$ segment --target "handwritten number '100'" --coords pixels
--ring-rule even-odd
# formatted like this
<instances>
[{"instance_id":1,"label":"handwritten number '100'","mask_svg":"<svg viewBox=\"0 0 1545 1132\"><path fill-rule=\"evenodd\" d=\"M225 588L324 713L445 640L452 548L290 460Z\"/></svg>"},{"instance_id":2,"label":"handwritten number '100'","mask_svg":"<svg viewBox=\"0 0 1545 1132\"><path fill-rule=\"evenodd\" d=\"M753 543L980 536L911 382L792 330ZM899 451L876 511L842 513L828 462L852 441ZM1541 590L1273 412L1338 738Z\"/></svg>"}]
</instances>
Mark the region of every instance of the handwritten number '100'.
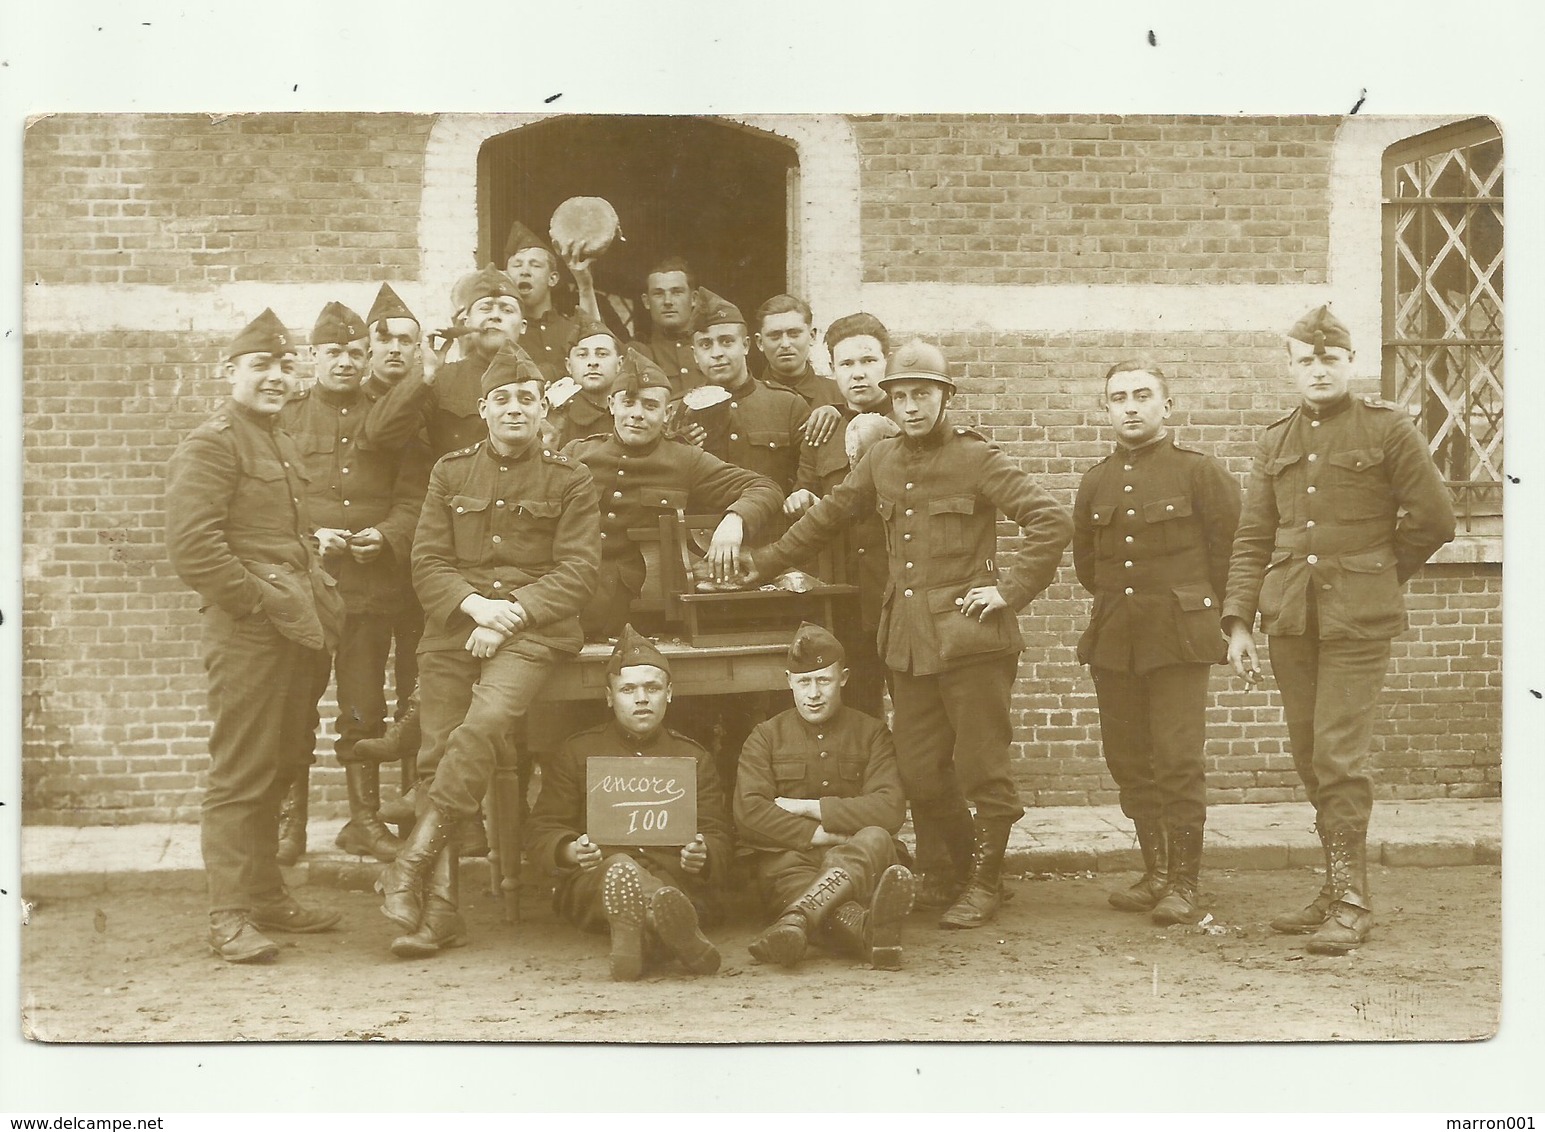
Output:
<instances>
[{"instance_id":1,"label":"handwritten number '100'","mask_svg":"<svg viewBox=\"0 0 1545 1132\"><path fill-rule=\"evenodd\" d=\"M628 834L640 831L663 831L667 826L669 815L669 810L654 810L646 809L641 811L636 809L629 814Z\"/></svg>"}]
</instances>

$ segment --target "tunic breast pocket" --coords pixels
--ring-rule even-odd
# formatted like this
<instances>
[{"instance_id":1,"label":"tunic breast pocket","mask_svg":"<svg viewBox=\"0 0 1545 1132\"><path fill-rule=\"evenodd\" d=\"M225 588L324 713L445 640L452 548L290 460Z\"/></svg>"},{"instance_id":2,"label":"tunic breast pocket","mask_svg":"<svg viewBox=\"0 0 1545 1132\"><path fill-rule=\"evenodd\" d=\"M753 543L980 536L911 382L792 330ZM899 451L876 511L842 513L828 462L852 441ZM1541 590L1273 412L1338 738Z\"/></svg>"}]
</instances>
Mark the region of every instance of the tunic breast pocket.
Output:
<instances>
[{"instance_id":1,"label":"tunic breast pocket","mask_svg":"<svg viewBox=\"0 0 1545 1132\"><path fill-rule=\"evenodd\" d=\"M1299 495L1304 491L1301 475L1302 453L1292 453L1272 458L1265 466L1265 474L1269 478L1278 514L1282 516L1292 515L1299 504Z\"/></svg>"},{"instance_id":2,"label":"tunic breast pocket","mask_svg":"<svg viewBox=\"0 0 1545 1132\"><path fill-rule=\"evenodd\" d=\"M512 522L510 532L511 548L520 558L528 560L532 558L547 560L552 557L552 548L561 508L561 502L546 500L519 500L511 502Z\"/></svg>"},{"instance_id":3,"label":"tunic breast pocket","mask_svg":"<svg viewBox=\"0 0 1545 1132\"><path fill-rule=\"evenodd\" d=\"M973 519L975 508L975 497L968 495L941 498L930 501L927 506L929 518L930 548L934 554L944 556L968 555L972 551Z\"/></svg>"},{"instance_id":4,"label":"tunic breast pocket","mask_svg":"<svg viewBox=\"0 0 1545 1132\"><path fill-rule=\"evenodd\" d=\"M285 467L276 460L259 462L245 468L232 501L231 512L234 521L244 528L293 530L295 509L300 505L292 493ZM299 469L295 469L301 485L309 482Z\"/></svg>"},{"instance_id":5,"label":"tunic breast pocket","mask_svg":"<svg viewBox=\"0 0 1545 1132\"><path fill-rule=\"evenodd\" d=\"M803 755L795 753L789 754L774 754L773 766L774 777L781 794L787 788L791 789L804 783L807 776L807 764Z\"/></svg>"},{"instance_id":6,"label":"tunic breast pocket","mask_svg":"<svg viewBox=\"0 0 1545 1132\"><path fill-rule=\"evenodd\" d=\"M864 759L849 759L845 758L839 760L838 768L840 777L845 784L856 785L862 781L865 767Z\"/></svg>"},{"instance_id":7,"label":"tunic breast pocket","mask_svg":"<svg viewBox=\"0 0 1545 1132\"><path fill-rule=\"evenodd\" d=\"M488 512L491 499L462 495L452 497L449 502L452 514L452 523L455 549L458 560L465 562L473 562L480 559L490 537Z\"/></svg>"},{"instance_id":8,"label":"tunic breast pocket","mask_svg":"<svg viewBox=\"0 0 1545 1132\"><path fill-rule=\"evenodd\" d=\"M1356 449L1330 454L1327 459L1328 466L1324 485L1337 518L1343 521L1358 521L1394 517L1394 503L1385 468L1383 451L1377 449Z\"/></svg>"},{"instance_id":9,"label":"tunic breast pocket","mask_svg":"<svg viewBox=\"0 0 1545 1132\"><path fill-rule=\"evenodd\" d=\"M1165 551L1179 550L1191 540L1190 524L1176 521L1190 518L1193 513L1192 502L1188 496L1175 496L1154 500L1143 504L1142 511L1143 520L1151 532L1156 532Z\"/></svg>"},{"instance_id":10,"label":"tunic breast pocket","mask_svg":"<svg viewBox=\"0 0 1545 1132\"><path fill-rule=\"evenodd\" d=\"M1101 504L1092 508L1089 521L1094 529L1096 551L1102 555L1110 555L1115 553L1116 535L1112 528L1112 521L1118 509L1114 504Z\"/></svg>"}]
</instances>

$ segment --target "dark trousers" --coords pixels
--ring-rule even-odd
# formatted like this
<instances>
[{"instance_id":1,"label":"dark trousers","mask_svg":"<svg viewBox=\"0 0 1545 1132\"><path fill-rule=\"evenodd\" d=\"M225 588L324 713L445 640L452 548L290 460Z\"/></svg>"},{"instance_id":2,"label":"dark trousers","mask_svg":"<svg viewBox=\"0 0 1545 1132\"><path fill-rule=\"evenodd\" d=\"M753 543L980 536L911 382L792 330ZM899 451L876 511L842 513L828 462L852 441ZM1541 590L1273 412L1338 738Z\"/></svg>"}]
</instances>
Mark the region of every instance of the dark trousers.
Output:
<instances>
[{"instance_id":1,"label":"dark trousers","mask_svg":"<svg viewBox=\"0 0 1545 1132\"><path fill-rule=\"evenodd\" d=\"M1366 830L1372 807L1372 784L1368 763L1377 698L1385 680L1391 653L1390 640L1324 640L1310 636L1273 636L1268 638L1270 663L1281 694L1295 767L1315 808L1317 824L1322 831Z\"/></svg>"},{"instance_id":2,"label":"dark trousers","mask_svg":"<svg viewBox=\"0 0 1545 1132\"><path fill-rule=\"evenodd\" d=\"M823 871L834 868L843 868L853 880L855 890L849 898L867 906L880 875L886 868L898 863L894 837L883 828L870 826L860 830L840 845L802 850L757 851L754 861L758 890L763 906L772 917L778 916L805 892Z\"/></svg>"},{"instance_id":3,"label":"dark trousers","mask_svg":"<svg viewBox=\"0 0 1545 1132\"><path fill-rule=\"evenodd\" d=\"M378 737L384 733L386 712L385 675L393 634L393 625L388 614L350 614L345 619L333 665L336 676L338 710L335 752L340 765L351 762L353 749L358 740Z\"/></svg>"},{"instance_id":4,"label":"dark trousers","mask_svg":"<svg viewBox=\"0 0 1545 1132\"><path fill-rule=\"evenodd\" d=\"M235 620L216 606L203 611L204 664L208 679L213 724L209 739L211 761L202 805L201 842L211 912L244 911L273 898L284 886L276 859L280 805L292 782L311 763L318 717L316 705L328 682L329 653L306 648L285 638L262 615Z\"/></svg>"},{"instance_id":5,"label":"dark trousers","mask_svg":"<svg viewBox=\"0 0 1545 1132\"><path fill-rule=\"evenodd\" d=\"M420 652L420 715L422 738L417 764L420 781L430 781L429 797L444 814L459 818L476 814L495 768L496 756L541 691L553 667L564 654L548 646L517 637L485 661L462 649Z\"/></svg>"},{"instance_id":6,"label":"dark trousers","mask_svg":"<svg viewBox=\"0 0 1545 1132\"><path fill-rule=\"evenodd\" d=\"M394 696L393 719L401 719L410 698L417 685L419 669L417 651L424 629L424 615L413 592L410 587L404 593L402 602L392 620L391 634L394 642Z\"/></svg>"},{"instance_id":7,"label":"dark trousers","mask_svg":"<svg viewBox=\"0 0 1545 1132\"><path fill-rule=\"evenodd\" d=\"M840 618L834 632L843 645L849 674L848 682L843 691L844 705L884 721L883 693L886 687L889 670L877 653L875 629L865 629L856 617Z\"/></svg>"},{"instance_id":8,"label":"dark trousers","mask_svg":"<svg viewBox=\"0 0 1545 1132\"><path fill-rule=\"evenodd\" d=\"M638 865L641 885L646 902L663 886L676 886L691 900L702 924L709 925L720 919L717 903L708 896L705 886L678 869L668 868L657 855L668 850L655 850L647 854L640 851L610 854L594 869L574 869L561 876L554 891L553 908L561 917L585 931L608 932L608 922L602 901L603 878L608 867L623 856L631 856Z\"/></svg>"},{"instance_id":9,"label":"dark trousers","mask_svg":"<svg viewBox=\"0 0 1545 1132\"><path fill-rule=\"evenodd\" d=\"M897 762L904 790L915 814L948 815L964 808L968 799L980 820L1016 820L1024 814L1009 767L1012 736L1010 701L1018 664L1017 654L962 666L924 677L894 670L891 675Z\"/></svg>"},{"instance_id":10,"label":"dark trousers","mask_svg":"<svg viewBox=\"0 0 1545 1132\"><path fill-rule=\"evenodd\" d=\"M1175 663L1142 674L1099 667L1089 669L1096 688L1105 761L1117 785L1123 813L1135 822L1163 820L1169 827L1203 826L1206 812L1205 748L1205 714L1211 665Z\"/></svg>"}]
</instances>

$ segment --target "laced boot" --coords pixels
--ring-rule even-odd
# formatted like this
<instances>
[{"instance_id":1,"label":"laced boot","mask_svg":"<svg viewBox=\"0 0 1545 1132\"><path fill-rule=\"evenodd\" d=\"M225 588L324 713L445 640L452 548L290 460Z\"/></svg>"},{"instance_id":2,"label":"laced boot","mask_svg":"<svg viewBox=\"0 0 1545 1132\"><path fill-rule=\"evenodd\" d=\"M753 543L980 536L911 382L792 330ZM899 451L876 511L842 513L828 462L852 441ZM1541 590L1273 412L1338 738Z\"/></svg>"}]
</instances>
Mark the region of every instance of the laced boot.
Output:
<instances>
[{"instance_id":1,"label":"laced boot","mask_svg":"<svg viewBox=\"0 0 1545 1132\"><path fill-rule=\"evenodd\" d=\"M1339 955L1356 948L1368 938L1373 922L1368 886L1365 830L1332 830L1327 835L1327 845L1330 857L1330 873L1336 897L1326 918L1308 941L1307 950L1315 954Z\"/></svg>"},{"instance_id":2,"label":"laced boot","mask_svg":"<svg viewBox=\"0 0 1545 1132\"><path fill-rule=\"evenodd\" d=\"M416 689L400 719L390 722L380 737L361 740L354 747L355 757L361 760L376 763L396 762L405 755L417 753L422 736L418 721L419 696Z\"/></svg>"},{"instance_id":3,"label":"laced boot","mask_svg":"<svg viewBox=\"0 0 1545 1132\"><path fill-rule=\"evenodd\" d=\"M393 940L390 946L395 955L405 958L429 957L443 950L464 945L467 941L466 924L459 912L459 860L455 845L448 841L436 854L425 881L422 919L416 931Z\"/></svg>"},{"instance_id":4,"label":"laced boot","mask_svg":"<svg viewBox=\"0 0 1545 1132\"><path fill-rule=\"evenodd\" d=\"M254 927L245 913L238 911L212 912L209 917L209 940L212 951L227 962L242 963L270 962L278 957L280 948Z\"/></svg>"},{"instance_id":5,"label":"laced boot","mask_svg":"<svg viewBox=\"0 0 1545 1132\"><path fill-rule=\"evenodd\" d=\"M1283 914L1270 921L1270 926L1273 930L1286 934L1308 934L1317 930L1324 922L1336 897L1332 879L1330 855L1327 837L1323 830L1316 830L1321 841L1325 870L1325 879L1320 891L1309 905L1297 911Z\"/></svg>"},{"instance_id":6,"label":"laced boot","mask_svg":"<svg viewBox=\"0 0 1545 1132\"><path fill-rule=\"evenodd\" d=\"M309 768L301 768L285 797L280 809L276 860L279 865L287 867L293 866L306 851L306 831L309 803Z\"/></svg>"},{"instance_id":7,"label":"laced boot","mask_svg":"<svg viewBox=\"0 0 1545 1132\"><path fill-rule=\"evenodd\" d=\"M602 884L602 902L610 930L610 962L611 976L614 981L635 981L642 975L644 967L643 946L648 907L636 864L630 857L622 856L607 865Z\"/></svg>"},{"instance_id":8,"label":"laced boot","mask_svg":"<svg viewBox=\"0 0 1545 1132\"><path fill-rule=\"evenodd\" d=\"M1128 912L1144 912L1152 910L1162 897L1169 880L1167 834L1162 821L1149 819L1134 822L1137 838L1144 862L1144 875L1127 889L1113 891L1108 894L1108 902L1113 908Z\"/></svg>"},{"instance_id":9,"label":"laced boot","mask_svg":"<svg viewBox=\"0 0 1545 1132\"><path fill-rule=\"evenodd\" d=\"M902 964L901 928L913 905L915 884L912 874L903 865L892 865L884 871L875 886L869 909L854 901L849 901L837 907L825 923L828 937L838 950L863 957L874 969L899 970Z\"/></svg>"},{"instance_id":10,"label":"laced boot","mask_svg":"<svg viewBox=\"0 0 1545 1132\"><path fill-rule=\"evenodd\" d=\"M1162 897L1151 912L1151 921L1163 925L1196 923L1201 917L1199 886L1199 871L1203 848L1204 830L1202 826L1179 826L1168 830L1168 854L1169 876L1168 885Z\"/></svg>"},{"instance_id":11,"label":"laced boot","mask_svg":"<svg viewBox=\"0 0 1545 1132\"><path fill-rule=\"evenodd\" d=\"M426 879L438 853L447 844L454 821L443 814L423 790L420 794L420 808L412 833L399 849L395 858L376 883L375 890L384 896L382 911L387 918L410 934L417 931L423 918Z\"/></svg>"},{"instance_id":12,"label":"laced boot","mask_svg":"<svg viewBox=\"0 0 1545 1132\"><path fill-rule=\"evenodd\" d=\"M336 836L335 844L343 851L389 863L394 859L401 843L386 828L377 812L379 805L379 767L377 763L345 763L349 808L349 820Z\"/></svg>"},{"instance_id":13,"label":"laced boot","mask_svg":"<svg viewBox=\"0 0 1545 1132\"><path fill-rule=\"evenodd\" d=\"M842 868L831 868L826 870L760 935L749 946L750 954L760 963L775 963L785 967L793 967L802 959L808 944L808 938L821 924L829 911L851 899L855 889L851 875Z\"/></svg>"},{"instance_id":14,"label":"laced boot","mask_svg":"<svg viewBox=\"0 0 1545 1132\"><path fill-rule=\"evenodd\" d=\"M994 918L1003 901L1001 871L1012 822L1000 819L976 819L976 847L970 876L964 891L956 903L944 913L939 922L941 927L966 929L984 926Z\"/></svg>"},{"instance_id":15,"label":"laced boot","mask_svg":"<svg viewBox=\"0 0 1545 1132\"><path fill-rule=\"evenodd\" d=\"M665 949L677 958L688 972L694 975L709 975L717 972L721 962L720 952L701 932L696 911L687 895L675 886L663 886L652 895L646 914L646 926Z\"/></svg>"},{"instance_id":16,"label":"laced boot","mask_svg":"<svg viewBox=\"0 0 1545 1132\"><path fill-rule=\"evenodd\" d=\"M341 920L341 913L331 909L315 909L303 905L285 889L280 889L276 895L254 906L248 916L250 924L263 931L280 931L298 934L310 934L332 930Z\"/></svg>"}]
</instances>

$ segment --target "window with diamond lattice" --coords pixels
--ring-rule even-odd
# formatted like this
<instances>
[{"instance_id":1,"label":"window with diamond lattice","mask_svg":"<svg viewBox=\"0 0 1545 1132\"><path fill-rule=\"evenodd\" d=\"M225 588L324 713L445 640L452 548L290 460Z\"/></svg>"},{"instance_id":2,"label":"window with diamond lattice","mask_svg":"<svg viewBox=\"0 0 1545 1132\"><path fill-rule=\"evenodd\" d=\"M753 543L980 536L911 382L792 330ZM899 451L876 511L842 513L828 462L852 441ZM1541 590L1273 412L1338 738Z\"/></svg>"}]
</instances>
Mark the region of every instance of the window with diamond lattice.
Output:
<instances>
[{"instance_id":1,"label":"window with diamond lattice","mask_svg":"<svg viewBox=\"0 0 1545 1132\"><path fill-rule=\"evenodd\" d=\"M1475 119L1410 138L1387 149L1384 156L1385 233L1383 386L1385 398L1406 407L1426 437L1431 452L1465 517L1500 514L1503 447L1503 149L1498 127L1487 119Z\"/></svg>"}]
</instances>

